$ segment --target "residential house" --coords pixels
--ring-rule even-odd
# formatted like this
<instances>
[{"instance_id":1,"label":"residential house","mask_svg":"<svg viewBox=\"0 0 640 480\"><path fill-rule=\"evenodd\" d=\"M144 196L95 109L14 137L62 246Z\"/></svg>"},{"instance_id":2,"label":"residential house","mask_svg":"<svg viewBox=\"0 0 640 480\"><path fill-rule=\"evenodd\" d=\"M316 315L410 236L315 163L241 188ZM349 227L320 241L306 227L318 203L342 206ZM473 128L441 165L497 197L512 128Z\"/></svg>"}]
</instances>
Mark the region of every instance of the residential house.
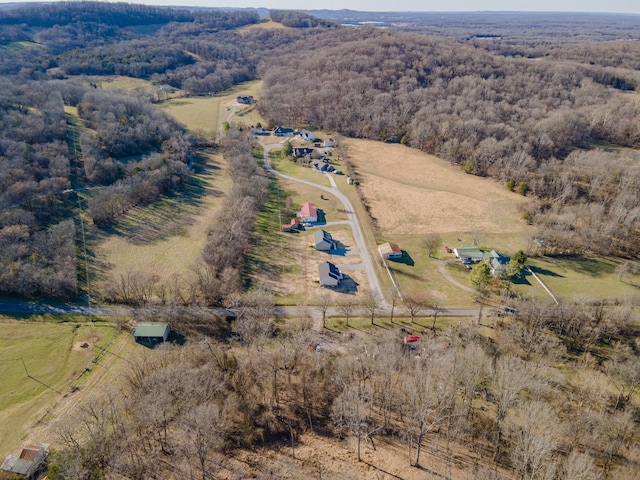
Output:
<instances>
[{"instance_id":1,"label":"residential house","mask_svg":"<svg viewBox=\"0 0 640 480\"><path fill-rule=\"evenodd\" d=\"M253 96L247 95L242 95L237 97L237 102L241 104L252 104L254 99Z\"/></svg>"},{"instance_id":2,"label":"residential house","mask_svg":"<svg viewBox=\"0 0 640 480\"><path fill-rule=\"evenodd\" d=\"M335 147L335 143L334 139L330 138L324 141L324 147L331 148Z\"/></svg>"},{"instance_id":3,"label":"residential house","mask_svg":"<svg viewBox=\"0 0 640 480\"><path fill-rule=\"evenodd\" d=\"M29 479L33 478L45 465L49 445L41 443L33 443L22 449L19 456L12 454L7 456L0 467L1 470Z\"/></svg>"},{"instance_id":4,"label":"residential house","mask_svg":"<svg viewBox=\"0 0 640 480\"><path fill-rule=\"evenodd\" d=\"M464 264L471 264L480 262L484 259L484 255L482 251L476 246L461 246L463 247L454 248L453 250L456 257Z\"/></svg>"},{"instance_id":5,"label":"residential house","mask_svg":"<svg viewBox=\"0 0 640 480\"><path fill-rule=\"evenodd\" d=\"M312 203L307 203L309 202L301 204L301 210L299 215L303 223L316 223L318 220L317 207Z\"/></svg>"},{"instance_id":6,"label":"residential house","mask_svg":"<svg viewBox=\"0 0 640 480\"><path fill-rule=\"evenodd\" d=\"M257 135L262 136L267 135L267 133L264 129L263 127L253 127L250 129L250 133L253 135Z\"/></svg>"},{"instance_id":7,"label":"residential house","mask_svg":"<svg viewBox=\"0 0 640 480\"><path fill-rule=\"evenodd\" d=\"M313 235L314 243L316 250L323 251L327 251L336 249L336 242L332 238L331 234L323 230L316 230Z\"/></svg>"},{"instance_id":8,"label":"residential house","mask_svg":"<svg viewBox=\"0 0 640 480\"><path fill-rule=\"evenodd\" d=\"M311 142L315 141L316 139L315 135L311 132L307 130L303 130L299 132L300 139Z\"/></svg>"},{"instance_id":9,"label":"residential house","mask_svg":"<svg viewBox=\"0 0 640 480\"><path fill-rule=\"evenodd\" d=\"M398 245L388 242L387 243L381 244L378 249L383 259L388 260L397 260L402 259L403 255L402 251Z\"/></svg>"},{"instance_id":10,"label":"residential house","mask_svg":"<svg viewBox=\"0 0 640 480\"><path fill-rule=\"evenodd\" d=\"M319 282L321 286L326 287L334 287L338 285L343 276L339 270L337 266L330 262L324 262L318 265Z\"/></svg>"},{"instance_id":11,"label":"residential house","mask_svg":"<svg viewBox=\"0 0 640 480\"><path fill-rule=\"evenodd\" d=\"M140 322L136 327L134 334L134 337L137 342L148 344L154 344L162 342L166 342L171 331L169 323L161 322Z\"/></svg>"},{"instance_id":12,"label":"residential house","mask_svg":"<svg viewBox=\"0 0 640 480\"><path fill-rule=\"evenodd\" d=\"M278 126L273 129L273 133L275 136L282 137L288 136L289 137L293 137L294 133L294 130L289 128L281 127L283 126Z\"/></svg>"},{"instance_id":13,"label":"residential house","mask_svg":"<svg viewBox=\"0 0 640 480\"><path fill-rule=\"evenodd\" d=\"M510 258L499 253L494 250L485 253L485 259L488 263L491 269L491 272L494 277L499 278L506 276L506 266L510 259Z\"/></svg>"},{"instance_id":14,"label":"residential house","mask_svg":"<svg viewBox=\"0 0 640 480\"><path fill-rule=\"evenodd\" d=\"M294 157L298 158L313 154L314 150L313 148L301 147L294 147L293 149L293 153Z\"/></svg>"}]
</instances>

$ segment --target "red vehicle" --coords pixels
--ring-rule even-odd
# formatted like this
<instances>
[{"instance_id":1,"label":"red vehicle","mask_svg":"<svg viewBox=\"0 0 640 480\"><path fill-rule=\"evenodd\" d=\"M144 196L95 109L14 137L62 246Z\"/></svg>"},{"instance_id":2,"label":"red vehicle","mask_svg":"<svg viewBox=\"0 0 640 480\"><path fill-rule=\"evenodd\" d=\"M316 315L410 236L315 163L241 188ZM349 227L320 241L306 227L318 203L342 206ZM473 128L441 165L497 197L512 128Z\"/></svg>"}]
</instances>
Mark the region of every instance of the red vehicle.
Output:
<instances>
[{"instance_id":1,"label":"red vehicle","mask_svg":"<svg viewBox=\"0 0 640 480\"><path fill-rule=\"evenodd\" d=\"M452 253L452 249L450 247L446 246L444 248L447 254L448 253Z\"/></svg>"}]
</instances>

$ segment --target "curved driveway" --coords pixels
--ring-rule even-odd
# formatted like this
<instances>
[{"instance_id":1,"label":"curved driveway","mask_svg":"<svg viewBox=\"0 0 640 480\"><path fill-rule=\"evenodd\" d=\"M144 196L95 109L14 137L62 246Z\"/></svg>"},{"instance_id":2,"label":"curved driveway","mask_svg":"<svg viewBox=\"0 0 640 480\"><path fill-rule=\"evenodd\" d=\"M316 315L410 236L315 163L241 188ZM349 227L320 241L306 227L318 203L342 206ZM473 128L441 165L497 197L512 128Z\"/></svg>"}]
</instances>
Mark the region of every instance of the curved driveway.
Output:
<instances>
[{"instance_id":1,"label":"curved driveway","mask_svg":"<svg viewBox=\"0 0 640 480\"><path fill-rule=\"evenodd\" d=\"M283 174L275 170L270 164L269 153L273 148L282 148L281 143L266 145L260 143L264 150L264 164L267 171L271 172L280 177L296 182L305 184L325 191L337 197L343 203L348 222L351 225L355 242L359 251L366 276L368 280L370 290L374 295L380 307L389 307L382 292L382 289L368 248L353 206L348 198L336 187L330 187L322 186L312 182Z\"/></svg>"}]
</instances>

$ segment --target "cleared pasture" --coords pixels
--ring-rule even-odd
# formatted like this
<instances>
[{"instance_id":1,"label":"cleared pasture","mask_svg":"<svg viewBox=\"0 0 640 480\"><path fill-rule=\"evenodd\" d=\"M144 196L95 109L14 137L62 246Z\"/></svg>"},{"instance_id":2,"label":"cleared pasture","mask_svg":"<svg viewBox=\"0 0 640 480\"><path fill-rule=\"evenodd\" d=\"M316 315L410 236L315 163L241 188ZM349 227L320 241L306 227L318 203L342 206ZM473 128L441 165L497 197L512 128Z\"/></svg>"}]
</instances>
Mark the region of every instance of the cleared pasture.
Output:
<instances>
[{"instance_id":1,"label":"cleared pasture","mask_svg":"<svg viewBox=\"0 0 640 480\"><path fill-rule=\"evenodd\" d=\"M204 246L209 227L214 223L228 193L232 186L225 159L215 150L199 152L203 157L202 167L198 167L192 182L188 188L153 205L133 209L112 228L98 232L94 240L95 267L98 279L117 278L128 271L158 275L160 282L170 280L172 276L186 273L198 259ZM233 88L218 96L172 99L163 103L162 108L191 131L200 131L211 136L217 135L221 123L231 114L238 95L256 95L261 82L251 82ZM126 78L112 83L122 85Z\"/></svg>"},{"instance_id":2,"label":"cleared pasture","mask_svg":"<svg viewBox=\"0 0 640 480\"><path fill-rule=\"evenodd\" d=\"M167 100L161 105L164 110L191 131L201 131L211 135L218 135L221 124L229 118L229 123L250 126L263 121L252 105L239 105L236 101L237 96L244 95L258 96L262 84L259 80L238 85L217 95L201 97L186 97Z\"/></svg>"},{"instance_id":3,"label":"cleared pasture","mask_svg":"<svg viewBox=\"0 0 640 480\"><path fill-rule=\"evenodd\" d=\"M32 322L16 321L0 317L0 411L0 458L27 441L46 441L50 438L27 438L26 434L43 418L48 422L55 418L44 418L51 406L61 401L75 387L80 388L89 379L94 366L99 368L102 351L121 335L112 325Z\"/></svg>"}]
</instances>

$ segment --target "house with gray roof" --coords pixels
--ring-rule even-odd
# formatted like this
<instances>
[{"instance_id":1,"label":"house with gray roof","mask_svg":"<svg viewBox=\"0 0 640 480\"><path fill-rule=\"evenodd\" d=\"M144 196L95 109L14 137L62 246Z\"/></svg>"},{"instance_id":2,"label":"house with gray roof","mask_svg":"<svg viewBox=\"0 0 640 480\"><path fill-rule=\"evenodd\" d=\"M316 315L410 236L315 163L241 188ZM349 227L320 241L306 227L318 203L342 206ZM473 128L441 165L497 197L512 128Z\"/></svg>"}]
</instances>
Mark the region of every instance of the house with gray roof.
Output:
<instances>
[{"instance_id":1,"label":"house with gray roof","mask_svg":"<svg viewBox=\"0 0 640 480\"><path fill-rule=\"evenodd\" d=\"M338 285L343 276L339 270L337 266L330 262L324 262L318 265L319 282L321 286L326 287L334 287Z\"/></svg>"},{"instance_id":2,"label":"house with gray roof","mask_svg":"<svg viewBox=\"0 0 640 480\"><path fill-rule=\"evenodd\" d=\"M333 239L330 233L324 230L320 229L315 231L313 235L313 239L316 250L323 251L327 251L336 249L336 243Z\"/></svg>"},{"instance_id":3,"label":"house with gray roof","mask_svg":"<svg viewBox=\"0 0 640 480\"><path fill-rule=\"evenodd\" d=\"M25 478L29 479L34 478L39 471L45 466L49 445L41 443L33 443L22 449L20 455L11 454L7 456L0 467L1 470L15 475L9 478Z\"/></svg>"}]
</instances>

